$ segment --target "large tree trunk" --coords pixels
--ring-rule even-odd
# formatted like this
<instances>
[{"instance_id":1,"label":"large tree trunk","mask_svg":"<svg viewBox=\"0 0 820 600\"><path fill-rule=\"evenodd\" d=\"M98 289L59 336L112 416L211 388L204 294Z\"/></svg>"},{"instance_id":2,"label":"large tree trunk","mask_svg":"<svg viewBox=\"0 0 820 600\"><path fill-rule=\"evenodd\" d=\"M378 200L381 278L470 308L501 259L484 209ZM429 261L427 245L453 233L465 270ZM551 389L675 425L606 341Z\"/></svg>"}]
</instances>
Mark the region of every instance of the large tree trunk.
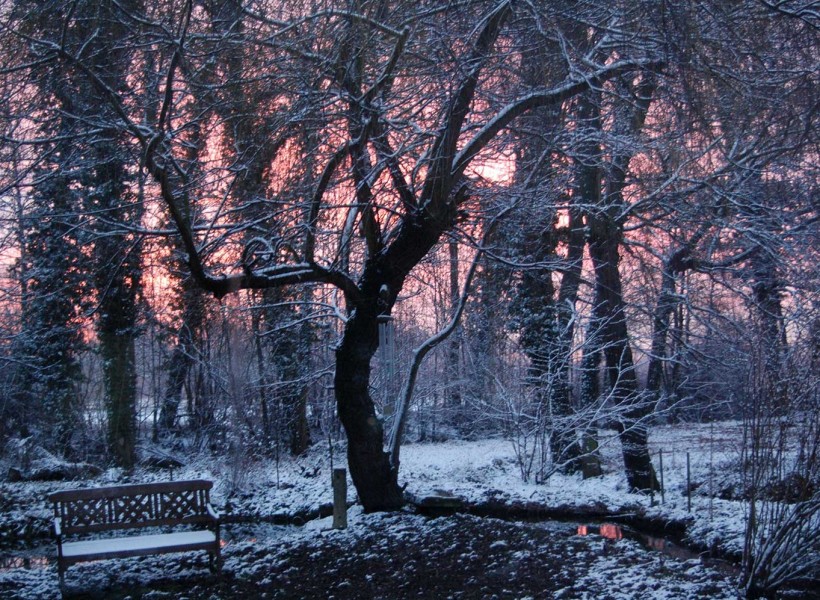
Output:
<instances>
[{"instance_id":1,"label":"large tree trunk","mask_svg":"<svg viewBox=\"0 0 820 600\"><path fill-rule=\"evenodd\" d=\"M99 339L104 383L105 403L108 421L107 445L108 451L119 466L130 470L135 464L138 433L137 420L137 370L135 354L135 342L137 335L137 298L141 283L141 246L139 242L112 236L102 224L100 235L94 246L95 282L100 294L98 317L96 326ZM126 172L114 142L97 144L92 153L96 167L89 183L88 196L91 211L106 214L107 218L127 223L139 223L141 215L140 203L132 203L126 188ZM116 139L116 131L108 133L111 140Z\"/></svg>"},{"instance_id":2,"label":"large tree trunk","mask_svg":"<svg viewBox=\"0 0 820 600\"><path fill-rule=\"evenodd\" d=\"M225 146L235 148L237 165L241 165L242 175L236 179L232 192L237 198L266 198L276 172L269 167L288 139L284 136L275 140L269 140L258 134L269 126L257 113L256 103L265 92L263 86L244 88L238 83L244 80L248 57L238 46L224 55L224 65L214 65L214 70L206 78L216 78L217 66L232 74L228 79L237 83L227 87L226 102L219 105L218 110L229 127L225 130ZM308 387L305 381L310 331L310 324L305 322L298 326L285 327L269 341L259 341L261 389L260 396L264 431L268 432L268 394L264 386L275 383L269 380L263 360L269 362L271 373L275 372L281 381L276 387L284 412L278 416L285 421L288 448L293 456L303 454L311 444L307 414ZM219 36L236 35L245 31L242 3L234 0L208 6L214 32ZM261 309L264 321L269 328L280 327L301 317L297 308L276 305L287 299L297 299L278 289L263 291L262 302L270 308ZM265 213L262 203L250 203L243 211L243 215L257 223L272 239L282 234L283 223ZM305 153L305 181L312 183L316 177L313 164L318 144L307 129L304 133ZM310 290L299 292L308 305L310 298ZM249 234L249 238L259 234L257 229ZM279 431L282 423L275 423Z\"/></svg>"},{"instance_id":3,"label":"large tree trunk","mask_svg":"<svg viewBox=\"0 0 820 600\"><path fill-rule=\"evenodd\" d=\"M137 385L133 329L120 335L114 331L100 332L101 349L104 362L103 369L106 394L106 404L108 420L108 448L119 466L129 469L134 466L136 459L137 425L136 418L136 391Z\"/></svg>"},{"instance_id":4,"label":"large tree trunk","mask_svg":"<svg viewBox=\"0 0 820 600\"><path fill-rule=\"evenodd\" d=\"M628 334L620 274L618 267L621 230L606 213L597 213L590 216L590 232L589 249L595 272L596 284L595 319L600 328L599 344L603 349L608 379L612 390L612 398L619 411L616 417L616 426L621 440L624 464L630 489L640 491L659 490L652 467L648 449L648 437L646 419L651 412L649 404L642 399L639 393L634 363L628 339Z\"/></svg>"},{"instance_id":5,"label":"large tree trunk","mask_svg":"<svg viewBox=\"0 0 820 600\"><path fill-rule=\"evenodd\" d=\"M78 355L84 344L75 323L78 308L83 303L81 279L89 276L82 266L81 246L77 237L79 226L78 210L79 202L76 191L76 182L64 174L75 171L69 142L59 142L53 155L54 159L35 171L35 179L39 181L32 194L32 214L28 215L26 253L31 263L24 268L30 273L36 272L29 282L21 335L27 366L22 377L23 397L35 403L36 416L33 424L43 426L54 450L70 460L74 455L72 441L78 427L81 403L77 387L83 376ZM59 132L65 136L71 128L64 121L59 124Z\"/></svg>"},{"instance_id":6,"label":"large tree trunk","mask_svg":"<svg viewBox=\"0 0 820 600\"><path fill-rule=\"evenodd\" d=\"M780 409L784 411L788 404L788 383L784 373L787 343L785 322L782 305L782 291L784 286L780 280L776 261L765 248L753 255L751 261L751 271L753 300L752 313L762 344L762 366L765 376L778 398Z\"/></svg>"},{"instance_id":7,"label":"large tree trunk","mask_svg":"<svg viewBox=\"0 0 820 600\"><path fill-rule=\"evenodd\" d=\"M520 343L530 362L527 378L549 431L549 448L552 462L563 472L572 472L576 466L574 459L577 455L576 431L572 424L572 402L569 380L571 361L572 321L578 287L584 243L583 224L577 227L579 219L563 232L560 227L556 206L564 203L565 199L555 195L562 184L555 177L557 171L555 134L564 124L564 114L560 107L541 107L520 118L520 138L517 149L516 176L526 192L533 195L532 213L527 215L529 222L522 225L523 232L534 226L536 233L526 236L520 249L529 261L543 266L524 270L517 292L518 316L520 323ZM566 65L545 63L557 45L532 44L530 39L522 48L522 67L525 80L534 87L545 86L566 76ZM560 287L557 291L553 281L554 267L550 266L560 260L557 250L561 241L567 244L569 268L563 272Z\"/></svg>"},{"instance_id":8,"label":"large tree trunk","mask_svg":"<svg viewBox=\"0 0 820 600\"><path fill-rule=\"evenodd\" d=\"M404 504L403 494L397 480L397 471L391 467L388 454L383 448L383 427L376 415L373 401L369 393L371 360L378 346L378 326L376 310L368 311L360 305L347 322L342 340L336 352L335 391L339 416L348 437L348 466L360 500L366 512L397 510Z\"/></svg>"},{"instance_id":9,"label":"large tree trunk","mask_svg":"<svg viewBox=\"0 0 820 600\"><path fill-rule=\"evenodd\" d=\"M648 449L647 418L651 412L651 405L640 395L629 339L619 265L626 203L623 196L627 170L635 149L631 147L613 151L610 158L605 158L598 140L604 129L601 117L601 100L599 92L590 92L580 98L579 113L582 128L586 128L591 135L587 146L582 148L581 169L586 174L582 177L581 196L588 199L587 222L589 251L595 273L595 304L593 310L593 320L599 328L597 346L602 349L613 401L618 411L616 425L622 445L624 465L630 489L645 491L658 489ZM632 111L617 116L615 126L632 135L637 135L642 128L656 87L655 75L647 72L637 83L619 82L622 87L636 98ZM606 185L603 193L601 181L605 159Z\"/></svg>"},{"instance_id":10,"label":"large tree trunk","mask_svg":"<svg viewBox=\"0 0 820 600\"><path fill-rule=\"evenodd\" d=\"M366 262L358 287L359 297L347 321L341 342L336 351L335 391L338 413L348 438L348 465L361 502L366 512L397 510L404 504L403 493L397 482L398 465L391 466L388 453L384 450L383 427L376 414L374 402L369 393L371 361L378 347L378 315L389 315L410 272L435 246L443 232L452 225L455 215L455 203L445 206L441 213L419 212L403 221L391 245Z\"/></svg>"},{"instance_id":11,"label":"large tree trunk","mask_svg":"<svg viewBox=\"0 0 820 600\"><path fill-rule=\"evenodd\" d=\"M138 247L128 248L119 238L102 236L93 250L98 267L95 278L101 294L97 327L101 353L108 428L107 443L109 452L119 466L129 469L136 463L136 446L138 434L137 419L137 372L135 353L135 342L137 335L137 293L141 286L140 265L141 256ZM110 206L123 199L118 196L102 198L100 204ZM114 178L104 183L115 184L120 165L116 165L110 175ZM121 211L108 209L110 214Z\"/></svg>"}]
</instances>

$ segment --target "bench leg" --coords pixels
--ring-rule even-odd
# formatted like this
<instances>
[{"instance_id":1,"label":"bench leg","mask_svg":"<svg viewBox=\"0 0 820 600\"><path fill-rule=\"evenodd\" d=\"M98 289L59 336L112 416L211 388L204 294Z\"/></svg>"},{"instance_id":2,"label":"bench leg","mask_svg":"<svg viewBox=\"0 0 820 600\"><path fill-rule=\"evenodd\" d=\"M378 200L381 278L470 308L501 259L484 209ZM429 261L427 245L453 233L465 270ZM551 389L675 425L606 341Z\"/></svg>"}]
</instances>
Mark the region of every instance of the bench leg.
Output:
<instances>
[{"instance_id":1,"label":"bench leg","mask_svg":"<svg viewBox=\"0 0 820 600\"><path fill-rule=\"evenodd\" d=\"M209 568L212 573L217 574L221 573L222 565L221 555L218 550L215 552L209 552Z\"/></svg>"}]
</instances>

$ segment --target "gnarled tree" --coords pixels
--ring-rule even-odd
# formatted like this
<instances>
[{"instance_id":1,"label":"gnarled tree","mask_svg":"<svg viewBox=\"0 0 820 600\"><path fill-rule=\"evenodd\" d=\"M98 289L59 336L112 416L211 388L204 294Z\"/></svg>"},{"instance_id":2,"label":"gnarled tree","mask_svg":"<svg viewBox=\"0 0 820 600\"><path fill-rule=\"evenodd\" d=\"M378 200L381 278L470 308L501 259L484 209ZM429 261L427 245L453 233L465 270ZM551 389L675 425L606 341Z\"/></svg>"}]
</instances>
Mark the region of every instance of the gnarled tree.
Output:
<instances>
[{"instance_id":1,"label":"gnarled tree","mask_svg":"<svg viewBox=\"0 0 820 600\"><path fill-rule=\"evenodd\" d=\"M369 392L371 362L378 345L378 317L389 315L411 273L468 209L467 176L480 161L504 152L510 139L502 133L520 116L538 107L554 107L615 77L656 67L660 59L653 38L634 31L603 56L565 54L561 59L574 61L562 79L543 87L521 84L518 58L509 41L518 28L541 18L517 18L534 8L509 2L476 2L455 8L449 3L414 4L352 0L344 10L331 3L311 11L295 9L288 4L243 7L241 11L203 11L198 3L189 2L145 11L118 4L117 16L129 31L122 41L141 51L135 65L149 58L164 71L157 90L161 103L155 122L143 120L137 91L113 89L100 69L84 55L84 48L33 35L24 37L44 58L82 72L108 106L109 125L127 136L149 175L178 236L191 274L201 287L219 298L242 289L262 289L310 283L334 286L343 294L348 314L336 351L335 390L338 413L348 437L348 464L361 501L367 511L395 509L404 503L396 472L383 447L383 431ZM254 121L266 129L259 152L283 140L291 155L274 161L265 200L266 219L275 219L279 226L268 235L247 236L262 221L251 219L243 203L257 200L238 196L233 189L243 172L239 137L234 147L221 146L217 134L232 122L223 110L225 95L215 92L247 86L266 90L253 110L283 118ZM309 196L289 195L276 186L289 182L287 164L304 160L294 137L303 133L293 123L312 124L318 177ZM224 55L239 52L254 57L235 68L211 68ZM207 134L206 150L191 160L187 145L196 134ZM217 33L213 27L212 14L228 15ZM69 11L62 20L68 28L75 16Z\"/></svg>"}]
</instances>

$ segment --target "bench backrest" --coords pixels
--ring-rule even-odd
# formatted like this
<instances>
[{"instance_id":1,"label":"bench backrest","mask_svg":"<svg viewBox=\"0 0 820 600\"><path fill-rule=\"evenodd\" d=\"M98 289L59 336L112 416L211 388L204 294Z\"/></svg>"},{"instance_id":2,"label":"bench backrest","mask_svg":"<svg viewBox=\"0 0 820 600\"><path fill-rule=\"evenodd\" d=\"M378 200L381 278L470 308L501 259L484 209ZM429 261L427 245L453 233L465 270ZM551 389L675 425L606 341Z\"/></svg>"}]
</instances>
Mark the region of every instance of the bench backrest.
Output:
<instances>
[{"instance_id":1,"label":"bench backrest","mask_svg":"<svg viewBox=\"0 0 820 600\"><path fill-rule=\"evenodd\" d=\"M209 492L214 484L209 480L190 480L59 491L48 496L54 507L54 516L60 518L63 534L78 534L121 529L193 523L211 520L207 508L209 501Z\"/></svg>"}]
</instances>

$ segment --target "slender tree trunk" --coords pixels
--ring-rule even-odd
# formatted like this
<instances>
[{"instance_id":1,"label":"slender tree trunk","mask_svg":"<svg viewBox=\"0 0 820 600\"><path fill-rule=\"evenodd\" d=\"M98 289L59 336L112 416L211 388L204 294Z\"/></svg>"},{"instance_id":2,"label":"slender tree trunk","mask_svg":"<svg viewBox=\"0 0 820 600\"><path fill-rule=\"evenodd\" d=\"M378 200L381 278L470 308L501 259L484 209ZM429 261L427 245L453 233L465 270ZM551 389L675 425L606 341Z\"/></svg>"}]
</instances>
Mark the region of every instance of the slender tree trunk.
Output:
<instances>
[{"instance_id":1,"label":"slender tree trunk","mask_svg":"<svg viewBox=\"0 0 820 600\"><path fill-rule=\"evenodd\" d=\"M581 278L585 240L585 229L579 208L572 204L569 213L568 234L567 267L563 274L556 303L557 337L555 342L558 367L554 395L555 411L559 417L568 418L573 414L570 374L572 367L572 352L575 329L574 323L576 306ZM560 469L565 473L575 472L581 467L577 459L582 453L576 428L566 425L559 428L552 449L553 455L559 457L564 466Z\"/></svg>"},{"instance_id":2,"label":"slender tree trunk","mask_svg":"<svg viewBox=\"0 0 820 600\"><path fill-rule=\"evenodd\" d=\"M656 397L660 396L663 385L664 365L667 352L667 339L670 327L670 319L677 304L677 300L675 295L676 283L675 275L672 271L669 261L665 261L661 275L662 279L660 292L653 316L653 324L651 348L647 379L647 391L651 393Z\"/></svg>"},{"instance_id":3,"label":"slender tree trunk","mask_svg":"<svg viewBox=\"0 0 820 600\"><path fill-rule=\"evenodd\" d=\"M789 395L787 387L788 383L784 374L785 358L787 351L787 344L781 299L783 286L778 276L776 263L764 249L752 256L752 287L754 302L753 310L763 348L762 364L767 380L771 382L773 391L778 397L779 410L786 411Z\"/></svg>"},{"instance_id":4,"label":"slender tree trunk","mask_svg":"<svg viewBox=\"0 0 820 600\"><path fill-rule=\"evenodd\" d=\"M204 319L204 295L192 279L186 279L183 283L182 303L184 307L182 319L177 334L177 340L168 362L168 379L160 411L159 426L160 431L165 433L173 431L177 426L178 412L186 382L195 360L198 342Z\"/></svg>"},{"instance_id":5,"label":"slender tree trunk","mask_svg":"<svg viewBox=\"0 0 820 600\"><path fill-rule=\"evenodd\" d=\"M21 334L12 345L12 353L21 356L26 356L25 341L27 332L26 316L30 314L29 287L31 260L28 255L29 243L26 228L27 215L23 193L19 186L15 186L13 194L15 223L13 229L15 247L19 255L14 273L20 292L20 306ZM29 438L36 413L36 405L33 390L34 380L31 369L18 365L9 379L12 385L9 395L11 399L11 406L3 412L6 419L5 431L16 435L21 438ZM18 152L14 150L12 162L12 178L16 180L21 177L21 171Z\"/></svg>"},{"instance_id":6,"label":"slender tree trunk","mask_svg":"<svg viewBox=\"0 0 820 600\"><path fill-rule=\"evenodd\" d=\"M279 367L283 385L281 389L282 400L285 410L285 419L288 433L289 451L294 456L302 455L311 444L307 412L308 385L306 379L308 348L310 337L310 324L304 321L300 324L280 331L279 338L269 359ZM298 314L291 308L286 308L278 315L280 319L298 318ZM306 290L302 293L306 295L310 293ZM275 293L281 290L270 290ZM276 323L276 317L271 323Z\"/></svg>"},{"instance_id":7,"label":"slender tree trunk","mask_svg":"<svg viewBox=\"0 0 820 600\"><path fill-rule=\"evenodd\" d=\"M664 382L664 364L667 359L670 331L677 331L678 335L673 335L673 344L684 328L680 309L681 304L676 292L678 278L694 267L695 263L691 257L691 250L707 231L709 225L703 225L690 241L669 254L663 263L661 275L661 288L653 315L652 339L646 388L656 399L660 397ZM674 390L676 379L673 375L670 387ZM679 362L675 361L675 369L679 369ZM673 316L676 322L672 324Z\"/></svg>"},{"instance_id":8,"label":"slender tree trunk","mask_svg":"<svg viewBox=\"0 0 820 600\"><path fill-rule=\"evenodd\" d=\"M251 316L251 329L254 339L254 350L259 378L258 385L260 408L260 412L262 420L262 435L264 439L269 439L271 429L271 425L269 413L269 396L268 391L269 385L269 381L267 373L267 363L265 359L264 346L261 325L262 318L260 310L253 310Z\"/></svg>"},{"instance_id":9,"label":"slender tree trunk","mask_svg":"<svg viewBox=\"0 0 820 600\"><path fill-rule=\"evenodd\" d=\"M461 377L460 360L462 339L459 332L454 332L448 343L448 359L447 370L448 402L451 413L451 420L454 425L459 426L463 425L462 421L465 416L461 414L462 408L462 395L460 381ZM451 312L458 304L460 299L459 276L459 260L458 243L452 239L448 241L450 302Z\"/></svg>"},{"instance_id":10,"label":"slender tree trunk","mask_svg":"<svg viewBox=\"0 0 820 600\"><path fill-rule=\"evenodd\" d=\"M298 341L299 345L298 364L301 379L294 402L294 419L291 440L291 452L295 455L300 455L307 451L312 442L308 417L309 386L304 377L306 372L310 367L310 347L312 336L312 325L304 319L299 328ZM311 290L307 288L302 291L302 298L306 307L311 297Z\"/></svg>"}]
</instances>

